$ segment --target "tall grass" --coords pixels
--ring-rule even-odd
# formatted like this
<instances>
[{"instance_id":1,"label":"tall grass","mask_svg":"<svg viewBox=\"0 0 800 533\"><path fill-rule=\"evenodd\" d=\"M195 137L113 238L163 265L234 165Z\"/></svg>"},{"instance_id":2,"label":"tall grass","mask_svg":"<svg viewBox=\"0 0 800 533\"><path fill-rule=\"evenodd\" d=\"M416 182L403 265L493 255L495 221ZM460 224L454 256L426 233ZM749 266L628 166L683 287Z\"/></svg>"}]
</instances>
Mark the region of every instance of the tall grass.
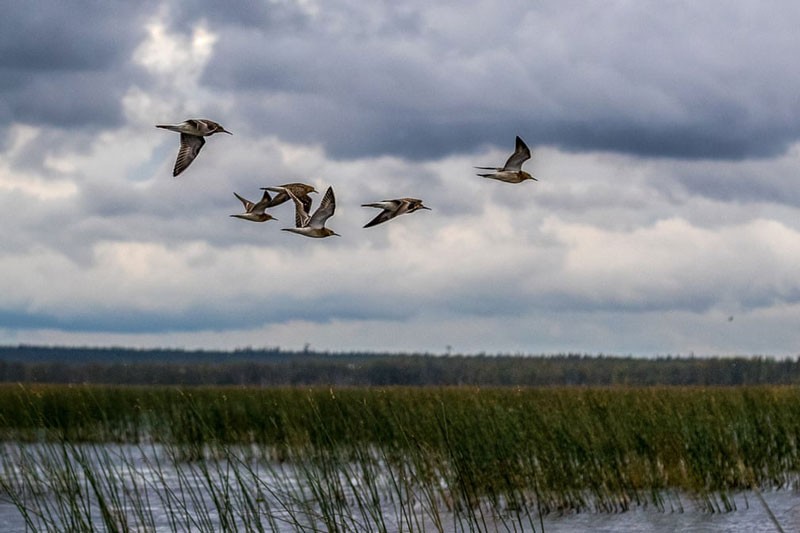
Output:
<instances>
[{"instance_id":1,"label":"tall grass","mask_svg":"<svg viewBox=\"0 0 800 533\"><path fill-rule=\"evenodd\" d=\"M402 388L364 389L129 388L88 386L0 386L0 488L32 530L85 530L262 531L285 530L363 531L542 530L542 517L548 513L591 510L613 512L651 505L661 510L682 510L686 499L711 512L733 510L737 491L795 486L800 472L800 389L773 387L742 388L552 389Z\"/></svg>"}]
</instances>

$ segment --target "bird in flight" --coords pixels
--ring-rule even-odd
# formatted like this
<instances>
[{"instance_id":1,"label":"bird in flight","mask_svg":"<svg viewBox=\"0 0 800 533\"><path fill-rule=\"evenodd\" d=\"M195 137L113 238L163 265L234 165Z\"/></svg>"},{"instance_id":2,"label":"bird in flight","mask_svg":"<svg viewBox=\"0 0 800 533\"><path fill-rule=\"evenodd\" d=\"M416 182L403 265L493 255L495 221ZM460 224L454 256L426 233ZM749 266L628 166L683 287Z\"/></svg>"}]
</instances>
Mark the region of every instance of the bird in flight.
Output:
<instances>
[{"instance_id":1,"label":"bird in flight","mask_svg":"<svg viewBox=\"0 0 800 533\"><path fill-rule=\"evenodd\" d=\"M361 207L372 207L382 209L380 213L365 225L364 228L375 226L403 214L410 213L420 209L431 210L428 207L423 205L422 200L414 198L400 198L398 199L386 200L379 202L364 204Z\"/></svg>"},{"instance_id":2,"label":"bird in flight","mask_svg":"<svg viewBox=\"0 0 800 533\"><path fill-rule=\"evenodd\" d=\"M181 134L181 142L177 157L173 171L173 176L176 177L184 171L193 161L199 153L205 142L204 137L212 135L216 133L227 133L232 135L232 133L226 130L219 124L213 121L206 119L189 119L177 125L160 124L155 127L177 132Z\"/></svg>"},{"instance_id":3,"label":"bird in flight","mask_svg":"<svg viewBox=\"0 0 800 533\"><path fill-rule=\"evenodd\" d=\"M334 235L340 236L332 230L325 227L326 221L334 214L335 208L335 197L332 187L329 186L319 206L313 215L309 215L301 200L288 189L284 189L295 204L296 217L296 227L292 228L282 228L283 230L314 238L322 238Z\"/></svg>"},{"instance_id":4,"label":"bird in flight","mask_svg":"<svg viewBox=\"0 0 800 533\"><path fill-rule=\"evenodd\" d=\"M289 191L302 202L304 208L307 213L311 211L312 200L308 195L311 193L318 193L314 186L301 183L289 183L275 187L263 187L262 190L271 191L277 193L275 197L268 203L267 208L276 206L290 200Z\"/></svg>"},{"instance_id":5,"label":"bird in flight","mask_svg":"<svg viewBox=\"0 0 800 533\"><path fill-rule=\"evenodd\" d=\"M272 219L277 220L271 215L265 212L265 210L272 198L267 190L264 190L263 196L259 202L255 203L241 196L235 192L233 193L243 204L245 212L240 214L233 214L229 216L256 222L264 222Z\"/></svg>"},{"instance_id":6,"label":"bird in flight","mask_svg":"<svg viewBox=\"0 0 800 533\"><path fill-rule=\"evenodd\" d=\"M492 170L492 173L477 173L478 176L494 179L510 183L519 183L528 179L538 181L535 177L521 169L523 163L532 157L529 148L521 138L517 135L516 140L516 147L514 152L508 159L503 167L475 167L476 169L485 170Z\"/></svg>"}]
</instances>

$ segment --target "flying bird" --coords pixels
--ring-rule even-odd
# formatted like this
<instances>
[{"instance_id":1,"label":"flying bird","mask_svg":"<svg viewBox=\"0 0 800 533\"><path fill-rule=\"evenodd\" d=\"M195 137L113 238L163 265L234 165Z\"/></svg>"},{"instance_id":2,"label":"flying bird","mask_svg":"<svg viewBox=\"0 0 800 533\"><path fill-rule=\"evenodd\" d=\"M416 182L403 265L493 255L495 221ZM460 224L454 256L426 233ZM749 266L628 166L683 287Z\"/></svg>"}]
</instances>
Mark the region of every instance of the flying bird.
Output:
<instances>
[{"instance_id":1,"label":"flying bird","mask_svg":"<svg viewBox=\"0 0 800 533\"><path fill-rule=\"evenodd\" d=\"M386 200L379 202L362 204L362 207L372 207L382 209L379 214L365 225L364 228L375 226L403 214L410 213L420 209L431 210L428 207L423 205L422 200L413 198L401 198L399 199Z\"/></svg>"},{"instance_id":2,"label":"flying bird","mask_svg":"<svg viewBox=\"0 0 800 533\"><path fill-rule=\"evenodd\" d=\"M259 202L255 203L241 196L235 192L233 193L243 204L245 212L241 214L233 214L229 216L256 222L264 222L272 219L277 220L271 215L265 212L269 202L272 199L268 191L264 190L263 196Z\"/></svg>"},{"instance_id":3,"label":"flying bird","mask_svg":"<svg viewBox=\"0 0 800 533\"><path fill-rule=\"evenodd\" d=\"M318 192L314 186L301 183L291 183L273 187L265 187L261 190L276 192L276 196L268 203L267 208L276 206L290 200L289 191L297 198L301 201L306 212L310 212L312 203L312 199L307 195Z\"/></svg>"},{"instance_id":4,"label":"flying bird","mask_svg":"<svg viewBox=\"0 0 800 533\"><path fill-rule=\"evenodd\" d=\"M510 183L519 183L528 179L538 181L535 177L521 169L523 163L532 157L529 148L521 138L517 135L515 152L510 156L502 168L496 167L473 167L482 170L492 170L492 173L479 173L478 176L495 179Z\"/></svg>"},{"instance_id":5,"label":"flying bird","mask_svg":"<svg viewBox=\"0 0 800 533\"><path fill-rule=\"evenodd\" d=\"M313 215L309 216L308 212L305 208L301 200L288 189L284 189L295 204L296 216L296 227L292 228L282 228L283 230L314 238L322 238L334 235L340 236L332 230L325 227L326 221L334 214L335 208L335 199L332 187L329 186L319 206Z\"/></svg>"},{"instance_id":6,"label":"flying bird","mask_svg":"<svg viewBox=\"0 0 800 533\"><path fill-rule=\"evenodd\" d=\"M213 121L206 119L189 119L177 125L156 125L156 127L181 133L181 142L177 157L173 171L173 176L176 177L180 174L191 164L198 154L205 143L204 137L212 135L216 133L227 133L232 135L232 133L226 130L219 124Z\"/></svg>"}]
</instances>

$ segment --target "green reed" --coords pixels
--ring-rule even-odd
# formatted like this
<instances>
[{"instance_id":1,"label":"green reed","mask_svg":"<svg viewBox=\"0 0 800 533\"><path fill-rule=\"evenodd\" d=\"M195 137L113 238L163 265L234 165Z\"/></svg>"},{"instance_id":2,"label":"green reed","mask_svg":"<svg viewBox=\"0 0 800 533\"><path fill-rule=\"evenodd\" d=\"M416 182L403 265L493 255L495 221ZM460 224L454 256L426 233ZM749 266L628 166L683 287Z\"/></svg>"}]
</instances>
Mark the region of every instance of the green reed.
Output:
<instances>
[{"instance_id":1,"label":"green reed","mask_svg":"<svg viewBox=\"0 0 800 533\"><path fill-rule=\"evenodd\" d=\"M800 471L800 389L787 387L598 389L358 388L329 389L177 388L0 385L0 490L16 505L31 530L155 530L154 505L167 510L170 530L272 530L281 529L340 531L542 529L542 516L552 512L591 510L614 512L648 504L662 510L682 510L686 496L708 511L734 510L737 491L795 485Z\"/></svg>"}]
</instances>

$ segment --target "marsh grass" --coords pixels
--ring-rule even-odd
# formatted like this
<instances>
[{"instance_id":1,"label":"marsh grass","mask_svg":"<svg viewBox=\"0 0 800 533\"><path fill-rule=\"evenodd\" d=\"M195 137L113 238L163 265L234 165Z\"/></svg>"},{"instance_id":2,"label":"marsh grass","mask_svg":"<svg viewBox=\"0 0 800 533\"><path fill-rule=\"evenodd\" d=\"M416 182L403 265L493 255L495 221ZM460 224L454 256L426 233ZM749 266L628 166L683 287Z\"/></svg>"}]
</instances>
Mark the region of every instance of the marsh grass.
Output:
<instances>
[{"instance_id":1,"label":"marsh grass","mask_svg":"<svg viewBox=\"0 0 800 533\"><path fill-rule=\"evenodd\" d=\"M708 512L732 511L742 491L794 487L800 471L800 390L788 387L599 389L355 388L348 389L144 388L84 386L0 386L0 491L17 508L27 528L34 531L292 531L542 531L544 514L588 511L621 512L641 505L664 511L683 511L686 501Z\"/></svg>"}]
</instances>

